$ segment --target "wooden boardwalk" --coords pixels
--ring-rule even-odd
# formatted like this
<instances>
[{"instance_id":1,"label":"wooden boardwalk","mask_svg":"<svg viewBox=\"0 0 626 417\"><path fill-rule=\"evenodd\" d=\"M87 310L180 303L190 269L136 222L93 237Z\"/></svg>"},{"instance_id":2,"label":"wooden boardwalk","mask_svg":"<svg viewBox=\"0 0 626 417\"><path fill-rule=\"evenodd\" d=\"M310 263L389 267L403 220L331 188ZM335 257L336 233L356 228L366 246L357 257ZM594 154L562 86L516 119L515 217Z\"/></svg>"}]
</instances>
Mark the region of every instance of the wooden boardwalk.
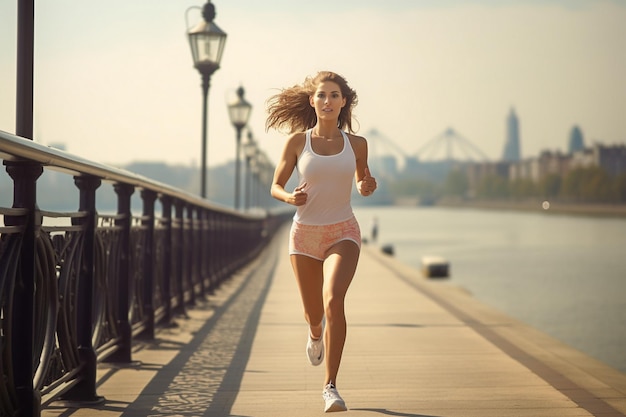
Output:
<instances>
[{"instance_id":1,"label":"wooden boardwalk","mask_svg":"<svg viewBox=\"0 0 626 417\"><path fill-rule=\"evenodd\" d=\"M364 245L358 270L347 298L348 336L337 386L349 408L346 416L381 417L388 416L411 417L549 417L626 416L626 375L615 370L481 303L448 281L425 280L420 273L381 253L378 249ZM324 367L310 367L304 353L307 331L296 286L286 252L286 230L283 230L258 259L231 279L212 296L188 311L187 316L176 319L178 326L160 330L156 340L136 344L133 358L139 362L131 366L101 365L98 372L98 394L107 398L103 405L92 408L74 408L56 402L42 411L43 417L146 417L150 416L245 417L303 417L324 415L321 395Z\"/></svg>"}]
</instances>

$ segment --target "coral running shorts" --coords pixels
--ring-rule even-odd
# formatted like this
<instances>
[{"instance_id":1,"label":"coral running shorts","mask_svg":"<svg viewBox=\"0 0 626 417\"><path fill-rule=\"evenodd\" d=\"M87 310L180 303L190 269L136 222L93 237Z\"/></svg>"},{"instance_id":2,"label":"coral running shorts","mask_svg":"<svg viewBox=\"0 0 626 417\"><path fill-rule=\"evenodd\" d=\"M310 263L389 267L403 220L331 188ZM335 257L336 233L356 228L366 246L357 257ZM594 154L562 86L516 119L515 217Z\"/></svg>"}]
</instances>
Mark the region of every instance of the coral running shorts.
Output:
<instances>
[{"instance_id":1,"label":"coral running shorts","mask_svg":"<svg viewBox=\"0 0 626 417\"><path fill-rule=\"evenodd\" d=\"M327 225L309 225L303 224L293 221L290 233L289 248L289 255L295 254L304 255L320 260L326 259L329 250L340 241L347 240L353 241L360 249L361 243L361 236L359 226L355 216L343 222Z\"/></svg>"}]
</instances>

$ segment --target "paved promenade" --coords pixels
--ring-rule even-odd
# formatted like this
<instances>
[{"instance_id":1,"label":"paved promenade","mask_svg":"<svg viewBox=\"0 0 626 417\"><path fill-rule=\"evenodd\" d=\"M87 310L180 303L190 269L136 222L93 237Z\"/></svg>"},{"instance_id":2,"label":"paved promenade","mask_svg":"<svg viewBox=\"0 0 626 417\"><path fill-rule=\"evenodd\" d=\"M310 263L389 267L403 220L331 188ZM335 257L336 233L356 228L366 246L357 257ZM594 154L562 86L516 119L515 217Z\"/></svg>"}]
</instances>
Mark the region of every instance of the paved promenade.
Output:
<instances>
[{"instance_id":1,"label":"paved promenade","mask_svg":"<svg viewBox=\"0 0 626 417\"><path fill-rule=\"evenodd\" d=\"M348 337L337 385L350 410L342 415L354 417L545 417L626 416L626 376L551 338L482 304L462 290L453 286L453 280L426 280L416 271L383 254L375 247L364 245L358 270L347 297ZM304 353L307 331L296 286L286 252L286 229L254 263L241 271L209 298L176 320L178 326L160 330L155 341L136 344L133 357L139 363L126 367L104 364L100 366L98 393L107 399L97 408L65 408L64 404L54 403L42 411L43 417L145 417L149 416L246 417L306 417L323 415L322 388L324 367L310 367Z\"/></svg>"}]
</instances>

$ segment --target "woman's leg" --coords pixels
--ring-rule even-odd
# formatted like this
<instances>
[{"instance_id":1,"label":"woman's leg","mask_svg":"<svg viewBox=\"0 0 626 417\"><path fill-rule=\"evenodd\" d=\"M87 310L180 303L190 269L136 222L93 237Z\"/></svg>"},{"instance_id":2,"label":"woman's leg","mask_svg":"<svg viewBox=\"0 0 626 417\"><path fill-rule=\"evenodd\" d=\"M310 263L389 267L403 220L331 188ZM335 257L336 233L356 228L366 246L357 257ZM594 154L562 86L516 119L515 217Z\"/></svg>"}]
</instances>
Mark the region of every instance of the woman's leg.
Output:
<instances>
[{"instance_id":1,"label":"woman's leg","mask_svg":"<svg viewBox=\"0 0 626 417\"><path fill-rule=\"evenodd\" d=\"M311 338L316 339L322 337L322 322L324 314L324 307L322 294L323 282L323 262L305 255L290 255L292 266L301 295L304 311L305 319L310 327Z\"/></svg>"},{"instance_id":2,"label":"woman's leg","mask_svg":"<svg viewBox=\"0 0 626 417\"><path fill-rule=\"evenodd\" d=\"M344 305L346 293L355 273L360 251L359 247L353 241L345 240L338 243L331 248L326 262L328 275L324 281L323 297L327 328L325 334L326 364L326 378L324 385L330 382L336 384L338 372L346 336L347 329Z\"/></svg>"}]
</instances>

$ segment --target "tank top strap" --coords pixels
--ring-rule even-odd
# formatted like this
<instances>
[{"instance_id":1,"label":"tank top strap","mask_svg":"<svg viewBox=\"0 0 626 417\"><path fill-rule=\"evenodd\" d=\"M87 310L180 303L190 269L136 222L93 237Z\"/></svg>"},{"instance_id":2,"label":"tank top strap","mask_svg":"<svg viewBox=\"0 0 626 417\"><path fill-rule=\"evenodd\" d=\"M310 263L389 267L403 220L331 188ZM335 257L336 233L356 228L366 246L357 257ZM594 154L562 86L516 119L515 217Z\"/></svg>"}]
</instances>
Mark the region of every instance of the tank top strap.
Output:
<instances>
[{"instance_id":1,"label":"tank top strap","mask_svg":"<svg viewBox=\"0 0 626 417\"><path fill-rule=\"evenodd\" d=\"M348 137L346 133L342 130L340 130L341 133L344 140L344 150L346 146L350 146L350 142Z\"/></svg>"},{"instance_id":2,"label":"tank top strap","mask_svg":"<svg viewBox=\"0 0 626 417\"><path fill-rule=\"evenodd\" d=\"M344 139L344 149L342 153L347 151L354 155L354 151L352 147L351 143L347 134L345 131L341 130L341 133Z\"/></svg>"}]
</instances>

